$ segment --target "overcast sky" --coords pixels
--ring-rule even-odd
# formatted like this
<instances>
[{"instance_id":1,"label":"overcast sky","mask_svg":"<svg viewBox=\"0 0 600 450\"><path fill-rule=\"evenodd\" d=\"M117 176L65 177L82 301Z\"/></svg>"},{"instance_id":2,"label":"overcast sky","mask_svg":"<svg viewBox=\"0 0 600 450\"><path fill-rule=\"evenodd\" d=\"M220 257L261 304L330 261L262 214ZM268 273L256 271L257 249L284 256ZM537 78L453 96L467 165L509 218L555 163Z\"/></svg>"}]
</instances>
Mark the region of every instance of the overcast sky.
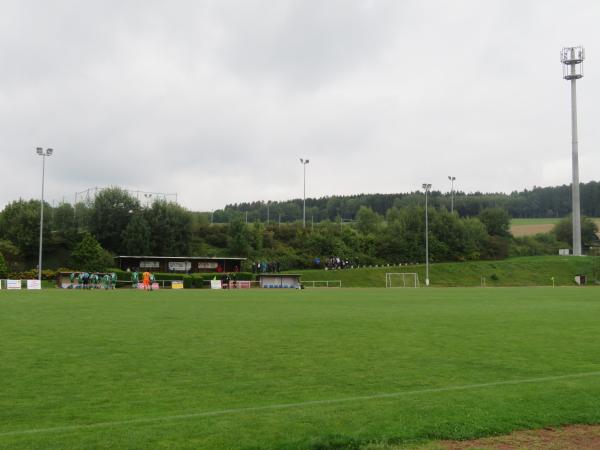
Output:
<instances>
[{"instance_id":1,"label":"overcast sky","mask_svg":"<svg viewBox=\"0 0 600 450\"><path fill-rule=\"evenodd\" d=\"M40 197L42 161L34 152L37 145L56 149L46 166L46 200L73 200L76 191L111 185L154 192L177 192L180 204L193 210L212 210L230 203L258 200L282 200L302 197L302 167L298 158L307 158L307 197L340 194L415 191L424 181L445 192L450 189L449 175L455 176L457 190L505 191L571 182L570 83L563 80L559 54L561 47L580 44L586 47L585 77L578 82L581 181L600 180L599 126L600 108L600 3L596 1L447 1L403 0L125 1L1 0L0 11L0 208L13 199Z\"/></svg>"}]
</instances>

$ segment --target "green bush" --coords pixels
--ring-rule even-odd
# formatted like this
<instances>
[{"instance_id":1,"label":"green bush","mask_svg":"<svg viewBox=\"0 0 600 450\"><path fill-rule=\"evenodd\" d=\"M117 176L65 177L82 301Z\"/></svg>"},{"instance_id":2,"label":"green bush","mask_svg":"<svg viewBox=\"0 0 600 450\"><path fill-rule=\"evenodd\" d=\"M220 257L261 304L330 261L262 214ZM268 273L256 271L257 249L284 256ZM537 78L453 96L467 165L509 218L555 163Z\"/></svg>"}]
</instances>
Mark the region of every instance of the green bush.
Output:
<instances>
[{"instance_id":1,"label":"green bush","mask_svg":"<svg viewBox=\"0 0 600 450\"><path fill-rule=\"evenodd\" d=\"M2 253L0 253L0 278L5 278L7 275L8 271L8 267Z\"/></svg>"},{"instance_id":2,"label":"green bush","mask_svg":"<svg viewBox=\"0 0 600 450\"><path fill-rule=\"evenodd\" d=\"M511 243L509 250L509 257L526 256L530 256L553 255L557 254L559 248L568 248L569 245L558 241L554 235L550 233L545 233L532 236L515 237Z\"/></svg>"},{"instance_id":3,"label":"green bush","mask_svg":"<svg viewBox=\"0 0 600 450\"><path fill-rule=\"evenodd\" d=\"M29 279L37 279L37 270L33 269L32 270L17 272L11 272L8 274L8 278L13 279L22 279L20 280Z\"/></svg>"}]
</instances>

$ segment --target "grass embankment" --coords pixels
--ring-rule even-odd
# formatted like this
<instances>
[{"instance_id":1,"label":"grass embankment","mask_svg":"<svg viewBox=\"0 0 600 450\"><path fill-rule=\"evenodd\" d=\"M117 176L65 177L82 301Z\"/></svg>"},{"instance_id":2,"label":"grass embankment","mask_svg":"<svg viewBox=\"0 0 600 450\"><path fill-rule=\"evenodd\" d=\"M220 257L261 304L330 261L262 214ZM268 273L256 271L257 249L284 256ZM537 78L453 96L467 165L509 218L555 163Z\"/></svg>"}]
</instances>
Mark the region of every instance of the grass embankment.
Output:
<instances>
[{"instance_id":1,"label":"grass embankment","mask_svg":"<svg viewBox=\"0 0 600 450\"><path fill-rule=\"evenodd\" d=\"M430 286L447 287L464 286L481 286L484 276L486 286L552 286L552 276L557 286L575 286L574 275L587 275L589 284L593 282L594 268L594 257L571 257L547 256L545 257L525 257L494 261L483 261L452 263L442 263L430 264ZM342 287L385 287L385 274L389 272L416 272L422 285L425 280L425 264L377 268L367 268L336 270L316 270L294 271L302 275L302 280L342 280Z\"/></svg>"},{"instance_id":2,"label":"grass embankment","mask_svg":"<svg viewBox=\"0 0 600 450\"><path fill-rule=\"evenodd\" d=\"M597 339L600 310L596 289L509 288L505 289L416 289L176 291L0 291L0 449L128 448L145 449L198 449L261 448L293 449L362 448L376 442L383 444L421 443L434 439L463 439L568 423L600 423L600 348Z\"/></svg>"}]
</instances>

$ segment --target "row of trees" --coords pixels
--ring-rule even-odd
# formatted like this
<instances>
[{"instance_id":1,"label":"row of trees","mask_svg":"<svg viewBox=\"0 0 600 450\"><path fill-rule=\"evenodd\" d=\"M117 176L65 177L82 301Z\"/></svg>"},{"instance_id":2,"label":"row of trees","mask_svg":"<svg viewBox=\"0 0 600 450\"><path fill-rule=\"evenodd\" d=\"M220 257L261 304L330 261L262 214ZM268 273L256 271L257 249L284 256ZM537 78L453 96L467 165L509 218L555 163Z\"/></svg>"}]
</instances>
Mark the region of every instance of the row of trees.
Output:
<instances>
[{"instance_id":1,"label":"row of trees","mask_svg":"<svg viewBox=\"0 0 600 450\"><path fill-rule=\"evenodd\" d=\"M254 260L263 259L279 261L285 269L313 266L315 258L339 257L357 264L406 263L424 261L425 223L422 196L407 196L381 214L366 205L360 205L351 223L326 219L303 228L299 222L285 223L260 221L246 222L245 214L238 211L228 223L212 223L208 214L191 212L174 203L159 200L147 207L142 207L138 200L119 188L110 188L100 192L92 203L63 204L53 208L45 204L45 267L80 267L87 261L92 267L105 267L111 265L111 255L142 255L175 256L198 255L240 256ZM570 240L570 223L567 219L557 226L554 235L534 238L513 239L509 231L510 217L506 209L496 207L484 208L477 215L463 217L444 208L434 201L430 209L429 224L430 257L432 261L451 261L502 258L510 254L554 253L558 247L567 247ZM18 200L8 204L0 214L0 254L9 270L35 267L38 248L40 202L35 200ZM587 246L595 237L595 223L584 220L584 242Z\"/></svg>"},{"instance_id":2,"label":"row of trees","mask_svg":"<svg viewBox=\"0 0 600 450\"><path fill-rule=\"evenodd\" d=\"M104 250L113 254L154 254L185 255L190 251L193 214L176 204L158 200L148 208L143 208L138 200L119 188L111 188L100 192L92 203L80 203L73 205L65 203L54 208L45 203L44 238L44 256L49 266L77 264L77 258L73 259L77 246L83 242L85 238L92 237ZM39 233L40 201L34 200L24 200L20 199L7 205L0 214L0 251L10 268L20 268L34 265L38 253ZM107 262L106 254L97 257L102 261ZM89 239L84 248L92 249Z\"/></svg>"},{"instance_id":3,"label":"row of trees","mask_svg":"<svg viewBox=\"0 0 600 450\"><path fill-rule=\"evenodd\" d=\"M536 187L531 190L515 191L509 194L497 193L486 194L480 192L470 193L454 192L454 209L461 217L476 216L486 208L503 208L514 218L564 217L571 212L571 188L567 185L552 187ZM307 198L307 218L316 222L327 220L335 221L346 220L355 220L359 210L363 205L384 216L391 207L401 208L423 204L423 192L418 192L394 194L366 194L347 196L334 196L315 199ZM257 220L279 222L280 218L284 222L302 220L302 198L281 202L257 202L228 205L223 209L214 211L212 218L214 222L228 223L241 213L247 214L250 222ZM592 217L600 217L600 182L590 182L580 184L581 206L582 214ZM432 207L439 209L451 209L451 196L449 192L433 191L430 197Z\"/></svg>"}]
</instances>

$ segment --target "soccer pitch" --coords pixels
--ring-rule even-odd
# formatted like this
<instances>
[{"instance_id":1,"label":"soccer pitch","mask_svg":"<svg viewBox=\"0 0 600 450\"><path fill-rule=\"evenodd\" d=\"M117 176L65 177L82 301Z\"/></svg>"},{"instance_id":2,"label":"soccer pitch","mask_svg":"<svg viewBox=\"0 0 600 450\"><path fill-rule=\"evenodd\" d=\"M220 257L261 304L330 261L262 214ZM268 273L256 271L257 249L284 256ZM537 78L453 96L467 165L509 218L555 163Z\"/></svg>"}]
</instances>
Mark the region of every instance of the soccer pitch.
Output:
<instances>
[{"instance_id":1,"label":"soccer pitch","mask_svg":"<svg viewBox=\"0 0 600 450\"><path fill-rule=\"evenodd\" d=\"M426 442L438 438L460 439L559 424L600 422L600 291L593 288L434 288L426 289L379 289L192 291L68 291L14 292L0 291L0 448L178 448L359 448L373 442L398 444Z\"/></svg>"}]
</instances>

